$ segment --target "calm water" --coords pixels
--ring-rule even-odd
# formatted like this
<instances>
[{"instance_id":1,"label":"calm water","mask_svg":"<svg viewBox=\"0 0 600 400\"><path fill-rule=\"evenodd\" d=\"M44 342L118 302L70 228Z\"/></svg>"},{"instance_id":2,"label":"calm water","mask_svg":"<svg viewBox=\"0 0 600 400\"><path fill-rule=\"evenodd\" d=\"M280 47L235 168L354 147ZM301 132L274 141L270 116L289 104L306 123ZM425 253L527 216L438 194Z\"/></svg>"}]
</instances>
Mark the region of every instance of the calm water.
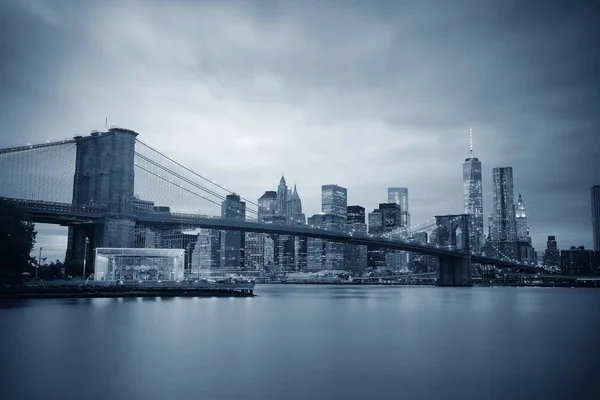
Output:
<instances>
[{"instance_id":1,"label":"calm water","mask_svg":"<svg viewBox=\"0 0 600 400\"><path fill-rule=\"evenodd\" d=\"M283 286L257 286L259 297L248 299L127 299L0 301L0 399L11 399L407 399L600 399L600 289L377 287Z\"/></svg>"}]
</instances>

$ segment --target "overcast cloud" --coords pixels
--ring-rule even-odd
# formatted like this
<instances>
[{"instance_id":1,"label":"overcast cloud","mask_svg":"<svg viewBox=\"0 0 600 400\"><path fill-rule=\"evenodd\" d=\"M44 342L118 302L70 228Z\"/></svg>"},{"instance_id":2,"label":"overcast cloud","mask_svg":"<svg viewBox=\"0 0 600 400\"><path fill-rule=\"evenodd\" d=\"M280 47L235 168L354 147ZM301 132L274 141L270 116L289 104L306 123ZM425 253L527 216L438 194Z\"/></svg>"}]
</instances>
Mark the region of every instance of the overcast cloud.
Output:
<instances>
[{"instance_id":1,"label":"overcast cloud","mask_svg":"<svg viewBox=\"0 0 600 400\"><path fill-rule=\"evenodd\" d=\"M543 250L547 235L557 235L560 248L581 244L591 247L590 185L600 183L599 28L593 1L309 1L133 1L9 0L0 2L0 146L61 139L103 128L106 115L110 124L136 130L143 140L196 171L205 174L253 200L277 185L282 169L289 184L297 183L307 216L320 211L320 185L334 182L348 188L349 202L371 210L387 200L387 187L408 186L412 219L416 224L438 214L462 212L462 163L469 153L468 127L473 127L475 154L484 166L484 214L491 212L491 173L494 166L513 166L516 195L521 192L528 208L533 239L537 250ZM39 243L60 248L64 228L41 229Z\"/></svg>"}]
</instances>

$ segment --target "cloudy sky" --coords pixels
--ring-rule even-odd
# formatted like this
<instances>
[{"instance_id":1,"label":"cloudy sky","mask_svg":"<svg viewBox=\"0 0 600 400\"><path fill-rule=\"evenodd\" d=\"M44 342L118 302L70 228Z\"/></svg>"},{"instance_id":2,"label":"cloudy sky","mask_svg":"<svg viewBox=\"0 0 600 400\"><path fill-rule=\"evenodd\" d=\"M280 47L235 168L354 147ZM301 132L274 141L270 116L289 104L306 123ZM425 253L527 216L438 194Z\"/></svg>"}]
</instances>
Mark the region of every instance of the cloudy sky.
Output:
<instances>
[{"instance_id":1,"label":"cloudy sky","mask_svg":"<svg viewBox=\"0 0 600 400\"><path fill-rule=\"evenodd\" d=\"M590 185L600 183L599 15L592 1L492 1L484 0L396 1L354 0L250 1L167 1L0 0L0 146L61 139L103 128L105 122L139 131L141 139L194 169L253 199L276 186L283 170L289 184L297 183L307 216L320 211L320 184L335 183L348 188L349 202L371 210L386 199L388 186L409 187L411 219L417 223L438 214L462 211L461 165L469 150L468 128L473 127L475 154L484 164L484 214L491 212L491 173L494 166L513 166L516 193L522 193L529 212L534 243L541 251L547 235L557 235L560 247L591 244ZM50 249L64 247L63 229L44 227L38 241Z\"/></svg>"}]
</instances>

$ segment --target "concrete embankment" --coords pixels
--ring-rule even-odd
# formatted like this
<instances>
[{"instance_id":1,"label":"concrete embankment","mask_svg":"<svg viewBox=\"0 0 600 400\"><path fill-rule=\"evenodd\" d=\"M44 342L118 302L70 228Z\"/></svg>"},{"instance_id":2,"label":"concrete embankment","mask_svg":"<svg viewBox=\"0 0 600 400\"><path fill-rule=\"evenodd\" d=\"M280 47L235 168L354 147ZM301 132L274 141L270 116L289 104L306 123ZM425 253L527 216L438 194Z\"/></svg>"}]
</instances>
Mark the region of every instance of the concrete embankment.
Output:
<instances>
[{"instance_id":1,"label":"concrete embankment","mask_svg":"<svg viewBox=\"0 0 600 400\"><path fill-rule=\"evenodd\" d=\"M70 284L68 285L21 285L0 288L0 299L31 299L54 298L102 298L137 297L253 297L254 284L233 284L169 286L155 286L141 285L135 286L119 285L102 286L98 285Z\"/></svg>"}]
</instances>

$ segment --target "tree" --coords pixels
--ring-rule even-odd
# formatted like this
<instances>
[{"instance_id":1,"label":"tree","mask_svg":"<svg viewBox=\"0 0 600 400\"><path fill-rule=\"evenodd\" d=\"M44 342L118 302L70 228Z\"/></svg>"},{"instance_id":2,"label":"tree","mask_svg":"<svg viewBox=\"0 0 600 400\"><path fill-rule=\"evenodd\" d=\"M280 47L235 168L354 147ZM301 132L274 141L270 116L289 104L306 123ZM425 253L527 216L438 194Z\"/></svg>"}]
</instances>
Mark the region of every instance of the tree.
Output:
<instances>
[{"instance_id":1,"label":"tree","mask_svg":"<svg viewBox=\"0 0 600 400\"><path fill-rule=\"evenodd\" d=\"M27 220L18 208L11 202L0 198L0 274L4 276L14 276L23 272L31 272L35 263L35 259L29 255L33 248L35 241L36 233L33 222Z\"/></svg>"}]
</instances>

